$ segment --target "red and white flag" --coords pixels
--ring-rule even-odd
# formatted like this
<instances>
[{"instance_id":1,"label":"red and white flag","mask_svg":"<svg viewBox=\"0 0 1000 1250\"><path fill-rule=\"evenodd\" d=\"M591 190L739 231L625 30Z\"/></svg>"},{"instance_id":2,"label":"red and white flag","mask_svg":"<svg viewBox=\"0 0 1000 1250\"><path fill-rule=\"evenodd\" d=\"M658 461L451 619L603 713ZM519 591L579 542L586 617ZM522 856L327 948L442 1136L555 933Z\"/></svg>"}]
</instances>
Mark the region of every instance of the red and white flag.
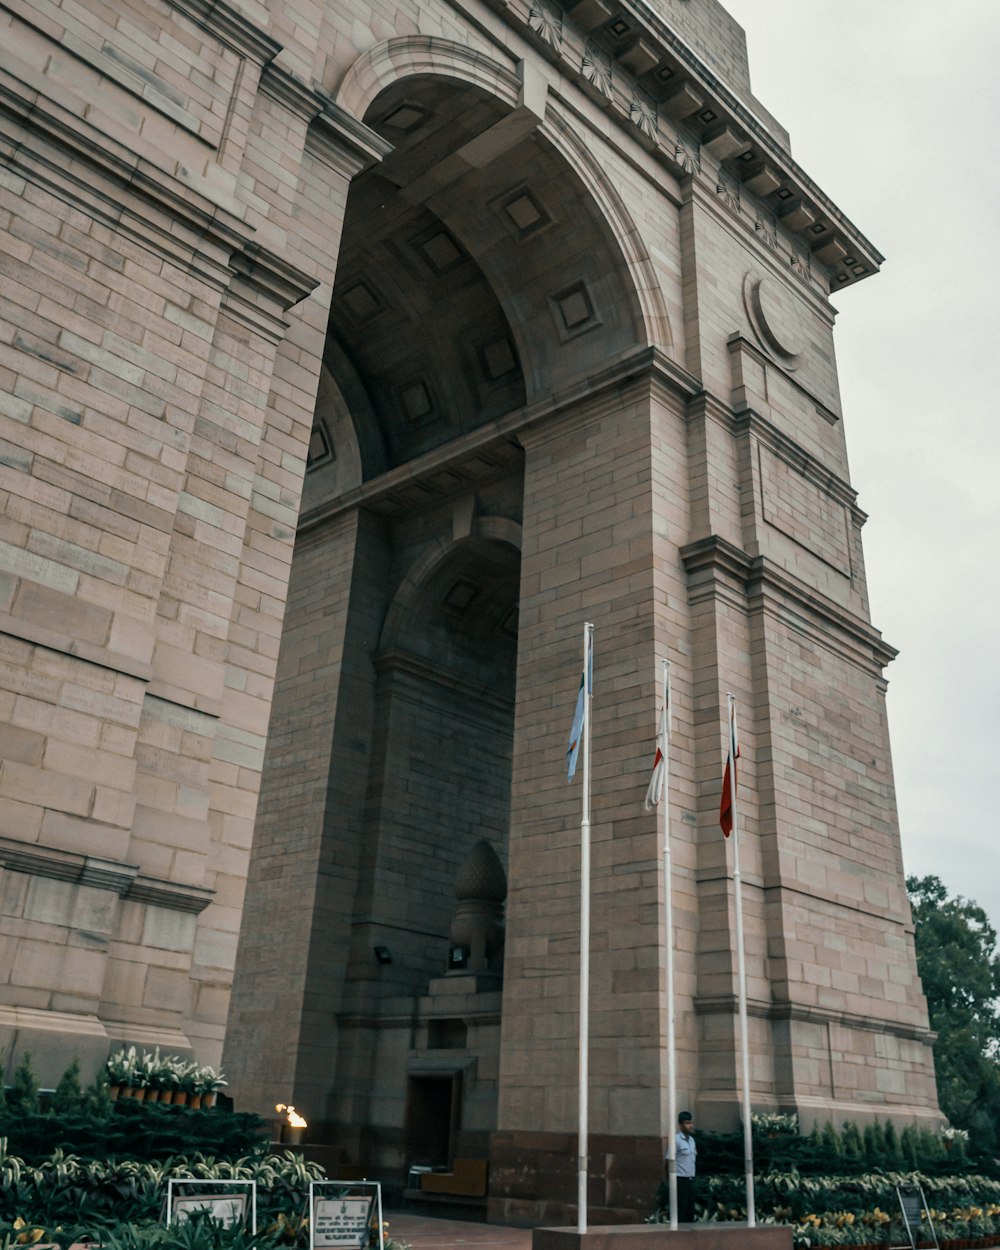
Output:
<instances>
[{"instance_id":1,"label":"red and white flag","mask_svg":"<svg viewBox=\"0 0 1000 1250\"><path fill-rule=\"evenodd\" d=\"M644 810L649 813L655 809L662 796L666 779L669 730L669 696L668 687L664 687L664 702L661 707L656 740L656 746L651 776L644 801Z\"/></svg>"},{"instance_id":2,"label":"red and white flag","mask_svg":"<svg viewBox=\"0 0 1000 1250\"><path fill-rule=\"evenodd\" d=\"M726 838L732 833L734 818L733 803L738 784L737 761L740 756L735 714L735 699L729 698L729 741L720 802L720 826Z\"/></svg>"}]
</instances>

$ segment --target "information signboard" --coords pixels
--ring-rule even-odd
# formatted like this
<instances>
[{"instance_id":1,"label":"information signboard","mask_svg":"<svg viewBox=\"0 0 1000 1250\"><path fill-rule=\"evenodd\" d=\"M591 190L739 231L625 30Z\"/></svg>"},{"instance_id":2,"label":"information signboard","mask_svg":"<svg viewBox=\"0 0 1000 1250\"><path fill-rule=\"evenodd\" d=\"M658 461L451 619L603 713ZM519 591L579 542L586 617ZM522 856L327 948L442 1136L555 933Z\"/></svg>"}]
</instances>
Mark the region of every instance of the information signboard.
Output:
<instances>
[{"instance_id":1,"label":"information signboard","mask_svg":"<svg viewBox=\"0 0 1000 1250\"><path fill-rule=\"evenodd\" d=\"M241 1228L245 1222L247 1200L246 1195L214 1194L180 1195L175 1197L172 1206L172 1223L179 1225L188 1221L194 1216L203 1215L221 1223L228 1228Z\"/></svg>"},{"instance_id":2,"label":"information signboard","mask_svg":"<svg viewBox=\"0 0 1000 1250\"><path fill-rule=\"evenodd\" d=\"M317 1197L314 1204L312 1241L314 1247L337 1247L346 1250L363 1250L369 1242L373 1196L360 1197Z\"/></svg>"},{"instance_id":3,"label":"information signboard","mask_svg":"<svg viewBox=\"0 0 1000 1250\"><path fill-rule=\"evenodd\" d=\"M167 1226L184 1223L199 1215L204 1215L230 1228L248 1228L252 1234L256 1234L256 1182L252 1180L207 1180L187 1177L169 1177L164 1215Z\"/></svg>"},{"instance_id":4,"label":"information signboard","mask_svg":"<svg viewBox=\"0 0 1000 1250\"><path fill-rule=\"evenodd\" d=\"M380 1183L364 1181L343 1182L337 1181L319 1181L310 1183L309 1210L310 1250L368 1250L369 1245L384 1250Z\"/></svg>"}]
</instances>

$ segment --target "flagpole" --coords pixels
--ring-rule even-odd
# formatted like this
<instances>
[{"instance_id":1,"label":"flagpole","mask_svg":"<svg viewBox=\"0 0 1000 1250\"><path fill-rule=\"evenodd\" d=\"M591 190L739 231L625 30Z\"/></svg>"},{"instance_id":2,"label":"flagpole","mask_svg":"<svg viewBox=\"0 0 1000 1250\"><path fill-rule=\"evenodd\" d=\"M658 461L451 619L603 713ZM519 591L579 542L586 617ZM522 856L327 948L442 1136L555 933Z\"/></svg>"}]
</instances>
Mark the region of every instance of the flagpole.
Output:
<instances>
[{"instance_id":1,"label":"flagpole","mask_svg":"<svg viewBox=\"0 0 1000 1250\"><path fill-rule=\"evenodd\" d=\"M670 745L672 710L670 699L670 661L662 660L662 696L665 721L663 804L663 853L665 898L664 917L666 952L667 1040L668 1122L669 1129L667 1159L670 1228L675 1231L678 1226L676 1159L677 1114L674 985L674 932L672 914L672 875L670 833Z\"/></svg>"},{"instance_id":2,"label":"flagpole","mask_svg":"<svg viewBox=\"0 0 1000 1250\"><path fill-rule=\"evenodd\" d=\"M578 1231L583 1234L587 1227L588 1115L589 1057L589 957L590 935L590 796L592 665L593 623L586 623L584 627L584 699L582 741L583 769L581 835L580 952L579 1067L578 1190Z\"/></svg>"},{"instance_id":3,"label":"flagpole","mask_svg":"<svg viewBox=\"0 0 1000 1250\"><path fill-rule=\"evenodd\" d=\"M739 1022L741 1041L742 1091L742 1106L747 1217L748 1227L755 1227L755 1212L750 1091L749 1045L747 1015L746 975L742 905L742 888L739 849L739 830L736 798L737 784L737 771L735 755L735 696L727 692L730 803L731 807L734 863L733 873L737 948Z\"/></svg>"}]
</instances>

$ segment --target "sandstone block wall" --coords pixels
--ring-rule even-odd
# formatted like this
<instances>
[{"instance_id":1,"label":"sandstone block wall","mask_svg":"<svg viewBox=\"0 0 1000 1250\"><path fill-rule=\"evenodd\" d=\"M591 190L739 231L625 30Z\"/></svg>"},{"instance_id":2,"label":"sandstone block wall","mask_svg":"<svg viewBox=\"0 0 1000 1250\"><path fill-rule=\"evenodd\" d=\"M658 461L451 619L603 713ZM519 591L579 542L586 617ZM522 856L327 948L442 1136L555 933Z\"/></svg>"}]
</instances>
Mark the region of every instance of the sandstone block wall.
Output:
<instances>
[{"instance_id":1,"label":"sandstone block wall","mask_svg":"<svg viewBox=\"0 0 1000 1250\"><path fill-rule=\"evenodd\" d=\"M888 648L869 619L858 502L850 483L832 340L831 294L876 271L882 257L790 157L786 135L753 100L742 32L715 0L667 0L655 10L611 0L492 0L473 3L131 0L116 6L11 0L0 17L0 905L3 909L0 1036L9 1063L31 1049L48 1081L74 1051L96 1065L112 1043L131 1041L225 1058L241 1106L302 1105L348 1164L403 1176L420 1113L435 1121L434 1151L491 1150L495 1215L571 1214L564 1155L576 1118L579 800L563 765L584 620L595 623L592 1014L595 1201L611 1217L633 1209L666 1133L663 898L673 889L681 1095L707 1124L731 1124L738 1101L731 851L716 828L726 691L738 697L754 1105L815 1115L937 1118L925 1009L915 971L883 704ZM509 871L506 957L462 986L445 976L455 877L482 836ZM641 812L656 716L657 663L673 662L672 883L664 881L660 818Z\"/></svg>"}]
</instances>

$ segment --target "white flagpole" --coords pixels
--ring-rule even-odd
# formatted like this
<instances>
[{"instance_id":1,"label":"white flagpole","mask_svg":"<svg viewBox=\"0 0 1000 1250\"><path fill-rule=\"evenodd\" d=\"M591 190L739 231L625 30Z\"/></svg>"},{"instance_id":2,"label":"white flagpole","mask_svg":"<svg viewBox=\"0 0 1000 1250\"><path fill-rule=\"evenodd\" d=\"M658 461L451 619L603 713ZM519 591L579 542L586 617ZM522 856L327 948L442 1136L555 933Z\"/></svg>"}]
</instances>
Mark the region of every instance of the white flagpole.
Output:
<instances>
[{"instance_id":1,"label":"white flagpole","mask_svg":"<svg viewBox=\"0 0 1000 1250\"><path fill-rule=\"evenodd\" d=\"M742 1094L742 1110L744 1134L744 1154L748 1227L755 1227L755 1213L750 1089L749 1040L748 1035L745 957L742 906L742 890L739 851L739 833L736 797L737 793L737 764L735 756L735 697L727 692L729 772L734 862L733 873L737 943L739 1025L741 1038Z\"/></svg>"},{"instance_id":2,"label":"white flagpole","mask_svg":"<svg viewBox=\"0 0 1000 1250\"><path fill-rule=\"evenodd\" d=\"M581 831L581 861L579 1065L578 1193L578 1232L586 1232L587 1222L589 1020L590 875L590 771L591 753L590 738L593 623L586 623L584 627L584 709L582 739L583 769L583 789Z\"/></svg>"},{"instance_id":3,"label":"white flagpole","mask_svg":"<svg viewBox=\"0 0 1000 1250\"><path fill-rule=\"evenodd\" d=\"M670 662L662 660L662 694L665 722L664 742L662 747L664 755L663 812L663 854L665 899L664 918L666 949L666 990L668 1009L667 1036L668 1125L669 1129L667 1157L670 1228L675 1231L678 1226L676 1155L677 1118L674 983L674 932L672 916L672 876L670 834L670 744L672 713L670 697Z\"/></svg>"}]
</instances>

